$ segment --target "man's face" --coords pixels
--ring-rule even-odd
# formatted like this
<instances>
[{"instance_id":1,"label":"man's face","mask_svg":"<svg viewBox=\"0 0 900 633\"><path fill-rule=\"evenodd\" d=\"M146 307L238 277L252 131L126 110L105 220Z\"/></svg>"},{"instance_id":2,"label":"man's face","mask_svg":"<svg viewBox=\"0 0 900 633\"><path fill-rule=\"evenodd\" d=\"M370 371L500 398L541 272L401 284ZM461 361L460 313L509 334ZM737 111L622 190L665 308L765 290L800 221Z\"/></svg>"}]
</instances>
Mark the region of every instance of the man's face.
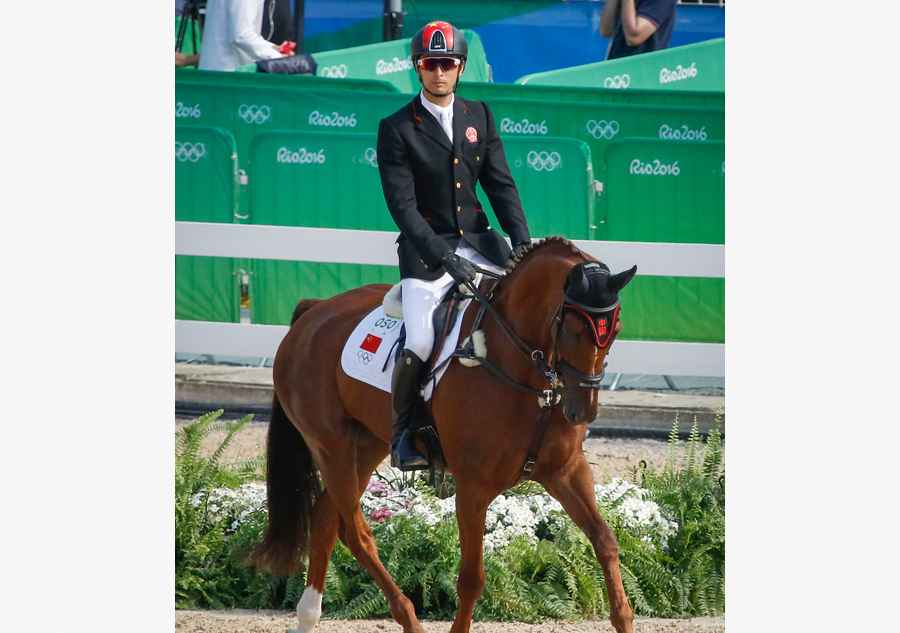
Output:
<instances>
[{"instance_id":1,"label":"man's face","mask_svg":"<svg viewBox=\"0 0 900 633\"><path fill-rule=\"evenodd\" d=\"M464 62L458 59L445 56L431 56L417 59L416 69L421 82L426 89L433 94L442 96L450 94L456 85L458 78L464 67ZM459 61L459 65L454 65L454 61Z\"/></svg>"}]
</instances>

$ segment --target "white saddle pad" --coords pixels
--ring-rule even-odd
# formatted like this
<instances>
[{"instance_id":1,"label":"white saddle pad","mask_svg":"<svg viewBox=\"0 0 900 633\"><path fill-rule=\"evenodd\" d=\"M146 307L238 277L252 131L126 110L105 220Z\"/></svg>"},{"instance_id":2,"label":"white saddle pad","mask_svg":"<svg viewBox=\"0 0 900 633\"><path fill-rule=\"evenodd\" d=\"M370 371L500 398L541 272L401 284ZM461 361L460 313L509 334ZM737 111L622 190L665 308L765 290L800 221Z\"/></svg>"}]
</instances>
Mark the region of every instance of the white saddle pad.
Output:
<instances>
[{"instance_id":1,"label":"white saddle pad","mask_svg":"<svg viewBox=\"0 0 900 633\"><path fill-rule=\"evenodd\" d=\"M349 376L386 392L391 393L391 379L394 366L395 348L403 320L387 316L380 304L376 309L363 318L350 336L342 351L341 364L343 370ZM440 351L436 364L439 365L456 350L464 314L472 300L467 298L463 303L453 328L447 337ZM433 387L440 380L448 365L444 365L437 374L434 381L429 381L422 394L426 400L430 399Z\"/></svg>"}]
</instances>

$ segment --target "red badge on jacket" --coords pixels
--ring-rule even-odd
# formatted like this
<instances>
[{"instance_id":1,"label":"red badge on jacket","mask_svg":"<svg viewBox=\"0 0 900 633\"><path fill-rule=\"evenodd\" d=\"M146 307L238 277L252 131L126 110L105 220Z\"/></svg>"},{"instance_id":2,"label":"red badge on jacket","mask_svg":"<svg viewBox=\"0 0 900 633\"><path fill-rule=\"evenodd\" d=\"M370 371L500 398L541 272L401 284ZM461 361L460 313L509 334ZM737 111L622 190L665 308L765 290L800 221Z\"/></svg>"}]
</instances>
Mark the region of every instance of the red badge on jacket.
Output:
<instances>
[{"instance_id":1,"label":"red badge on jacket","mask_svg":"<svg viewBox=\"0 0 900 633\"><path fill-rule=\"evenodd\" d=\"M466 131L466 137L470 143L476 143L478 139L477 138L477 134L476 130L472 127L468 127Z\"/></svg>"}]
</instances>

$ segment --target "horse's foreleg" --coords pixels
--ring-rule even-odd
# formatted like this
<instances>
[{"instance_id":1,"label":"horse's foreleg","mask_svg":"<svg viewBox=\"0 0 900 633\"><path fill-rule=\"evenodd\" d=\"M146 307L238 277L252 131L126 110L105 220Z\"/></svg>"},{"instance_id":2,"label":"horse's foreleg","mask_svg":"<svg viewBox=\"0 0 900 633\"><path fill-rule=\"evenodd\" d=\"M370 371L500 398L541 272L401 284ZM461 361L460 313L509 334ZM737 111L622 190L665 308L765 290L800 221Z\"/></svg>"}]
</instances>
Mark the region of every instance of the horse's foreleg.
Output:
<instances>
[{"instance_id":1,"label":"horse's foreleg","mask_svg":"<svg viewBox=\"0 0 900 633\"><path fill-rule=\"evenodd\" d=\"M461 489L457 484L456 511L460 537L461 561L457 584L457 591L459 598L459 607L450 633L469 633L475 603L482 593L484 588L485 574L483 566L483 544L486 515L490 500L474 498Z\"/></svg>"},{"instance_id":2,"label":"horse's foreleg","mask_svg":"<svg viewBox=\"0 0 900 633\"><path fill-rule=\"evenodd\" d=\"M541 482L552 496L557 499L574 522L586 535L590 541L603 571L610 601L610 620L617 633L633 633L633 611L627 600L620 572L617 541L614 534L597 511L591 471L586 459L580 453L567 468L550 476Z\"/></svg>"}]
</instances>

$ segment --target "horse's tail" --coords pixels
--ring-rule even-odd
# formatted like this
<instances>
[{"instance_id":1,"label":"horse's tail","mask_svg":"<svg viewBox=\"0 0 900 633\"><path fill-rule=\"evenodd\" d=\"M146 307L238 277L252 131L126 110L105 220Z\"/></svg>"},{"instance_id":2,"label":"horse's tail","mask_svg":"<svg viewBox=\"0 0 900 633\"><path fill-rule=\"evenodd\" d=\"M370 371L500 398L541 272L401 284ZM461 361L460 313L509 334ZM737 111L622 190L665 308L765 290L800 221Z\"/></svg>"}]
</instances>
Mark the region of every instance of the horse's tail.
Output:
<instances>
[{"instance_id":1,"label":"horse's tail","mask_svg":"<svg viewBox=\"0 0 900 633\"><path fill-rule=\"evenodd\" d=\"M316 466L309 448L302 436L288 418L276 395L273 399L267 439L267 463L268 525L263 541L251 554L248 562L275 575L292 576L302 571L308 551L310 519L314 505L321 488Z\"/></svg>"},{"instance_id":2,"label":"horse's tail","mask_svg":"<svg viewBox=\"0 0 900 633\"><path fill-rule=\"evenodd\" d=\"M322 299L302 299L295 308L290 321L291 326L307 311L312 307L322 301Z\"/></svg>"}]
</instances>

